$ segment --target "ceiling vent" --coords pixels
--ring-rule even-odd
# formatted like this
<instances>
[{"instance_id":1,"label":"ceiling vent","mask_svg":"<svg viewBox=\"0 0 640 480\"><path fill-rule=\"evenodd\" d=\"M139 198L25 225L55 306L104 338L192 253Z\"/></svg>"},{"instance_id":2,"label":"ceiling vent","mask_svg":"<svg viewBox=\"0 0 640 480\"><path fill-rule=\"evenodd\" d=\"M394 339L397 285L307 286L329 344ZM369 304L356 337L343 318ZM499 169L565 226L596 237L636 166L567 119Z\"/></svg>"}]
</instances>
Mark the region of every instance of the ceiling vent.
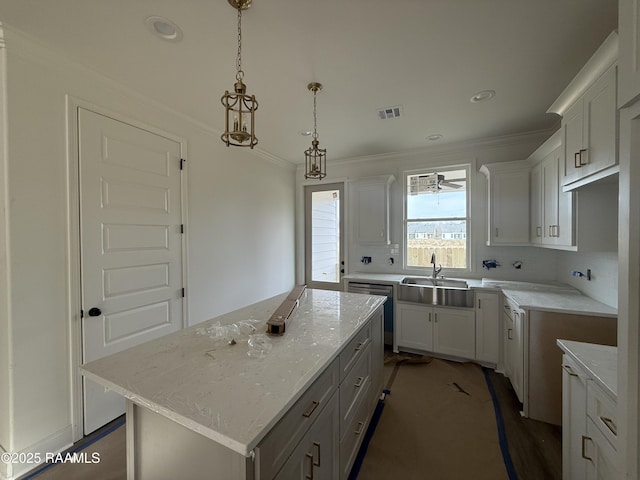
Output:
<instances>
[{"instance_id":1,"label":"ceiling vent","mask_svg":"<svg viewBox=\"0 0 640 480\"><path fill-rule=\"evenodd\" d=\"M402 109L401 106L394 106L390 107L385 107L378 110L378 115L381 120L391 119L396 118L401 116Z\"/></svg>"}]
</instances>

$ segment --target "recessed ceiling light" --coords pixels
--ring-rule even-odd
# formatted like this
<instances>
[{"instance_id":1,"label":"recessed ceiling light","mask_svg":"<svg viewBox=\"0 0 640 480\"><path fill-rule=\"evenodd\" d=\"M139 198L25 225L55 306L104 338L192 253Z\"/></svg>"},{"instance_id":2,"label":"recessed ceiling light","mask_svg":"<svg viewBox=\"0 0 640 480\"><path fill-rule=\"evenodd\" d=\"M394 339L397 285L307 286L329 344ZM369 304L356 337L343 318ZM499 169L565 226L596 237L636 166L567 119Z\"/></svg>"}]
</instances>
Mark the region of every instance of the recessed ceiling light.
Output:
<instances>
[{"instance_id":1,"label":"recessed ceiling light","mask_svg":"<svg viewBox=\"0 0 640 480\"><path fill-rule=\"evenodd\" d=\"M302 130L298 133L302 136L311 136L313 133L313 131L307 130Z\"/></svg>"},{"instance_id":2,"label":"recessed ceiling light","mask_svg":"<svg viewBox=\"0 0 640 480\"><path fill-rule=\"evenodd\" d=\"M441 134L433 134L426 137L428 141L435 141L439 140L443 138L443 135Z\"/></svg>"},{"instance_id":3,"label":"recessed ceiling light","mask_svg":"<svg viewBox=\"0 0 640 480\"><path fill-rule=\"evenodd\" d=\"M159 16L150 16L145 19L145 23L151 32L158 37L164 40L175 42L181 41L183 37L183 33L179 26L170 20Z\"/></svg>"},{"instance_id":4,"label":"recessed ceiling light","mask_svg":"<svg viewBox=\"0 0 640 480\"><path fill-rule=\"evenodd\" d=\"M493 98L495 96L496 92L493 90L485 90L475 93L470 99L471 103L476 103L489 100Z\"/></svg>"}]
</instances>

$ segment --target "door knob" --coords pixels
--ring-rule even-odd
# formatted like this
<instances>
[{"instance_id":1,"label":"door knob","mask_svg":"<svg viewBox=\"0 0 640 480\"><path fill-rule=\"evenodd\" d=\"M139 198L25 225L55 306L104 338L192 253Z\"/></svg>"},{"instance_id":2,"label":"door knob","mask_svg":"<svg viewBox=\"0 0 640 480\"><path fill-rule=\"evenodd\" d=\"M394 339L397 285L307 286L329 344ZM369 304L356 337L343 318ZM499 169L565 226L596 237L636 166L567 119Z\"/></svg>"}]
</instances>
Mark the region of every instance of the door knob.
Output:
<instances>
[{"instance_id":1,"label":"door knob","mask_svg":"<svg viewBox=\"0 0 640 480\"><path fill-rule=\"evenodd\" d=\"M93 307L88 311L88 315L92 317L100 316L102 312L101 311L99 308Z\"/></svg>"}]
</instances>

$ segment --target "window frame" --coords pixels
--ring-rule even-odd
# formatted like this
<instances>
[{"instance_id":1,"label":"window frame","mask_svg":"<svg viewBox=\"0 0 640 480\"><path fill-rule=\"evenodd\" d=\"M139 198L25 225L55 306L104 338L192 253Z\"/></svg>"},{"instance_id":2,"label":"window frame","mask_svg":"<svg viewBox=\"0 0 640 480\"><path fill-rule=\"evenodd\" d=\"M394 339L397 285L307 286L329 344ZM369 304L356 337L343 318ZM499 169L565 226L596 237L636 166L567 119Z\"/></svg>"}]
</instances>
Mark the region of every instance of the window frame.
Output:
<instances>
[{"instance_id":1,"label":"window frame","mask_svg":"<svg viewBox=\"0 0 640 480\"><path fill-rule=\"evenodd\" d=\"M455 268L447 267L443 268L443 272L458 274L459 273L468 273L472 272L471 264L473 255L472 254L473 236L471 227L472 223L471 204L472 192L471 194L472 172L473 163L450 164L437 164L426 166L421 168L404 171L402 175L403 181L403 266L404 270L411 270L421 274L431 273L432 266L416 266L408 265L408 242L409 238L408 225L411 222L423 221L428 222L434 222L452 220L466 220L466 246L465 250L466 264L466 268ZM447 171L464 170L466 174L466 217L420 218L408 218L408 177L416 175L424 175L436 173L446 175Z\"/></svg>"}]
</instances>

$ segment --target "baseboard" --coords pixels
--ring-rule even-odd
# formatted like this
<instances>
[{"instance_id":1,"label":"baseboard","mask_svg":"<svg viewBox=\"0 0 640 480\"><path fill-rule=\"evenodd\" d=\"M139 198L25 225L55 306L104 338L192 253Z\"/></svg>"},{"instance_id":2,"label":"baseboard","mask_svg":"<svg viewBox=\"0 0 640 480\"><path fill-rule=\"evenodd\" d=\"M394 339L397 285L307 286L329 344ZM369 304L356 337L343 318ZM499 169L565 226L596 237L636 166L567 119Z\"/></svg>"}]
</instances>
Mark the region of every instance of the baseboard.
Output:
<instances>
[{"instance_id":1,"label":"baseboard","mask_svg":"<svg viewBox=\"0 0 640 480\"><path fill-rule=\"evenodd\" d=\"M59 453L69 448L73 444L72 427L69 425L64 428L46 437L40 441L16 453L27 458L36 458L40 457L41 461L39 463L7 464L0 461L0 480L14 480L36 468L44 462L47 453Z\"/></svg>"}]
</instances>

